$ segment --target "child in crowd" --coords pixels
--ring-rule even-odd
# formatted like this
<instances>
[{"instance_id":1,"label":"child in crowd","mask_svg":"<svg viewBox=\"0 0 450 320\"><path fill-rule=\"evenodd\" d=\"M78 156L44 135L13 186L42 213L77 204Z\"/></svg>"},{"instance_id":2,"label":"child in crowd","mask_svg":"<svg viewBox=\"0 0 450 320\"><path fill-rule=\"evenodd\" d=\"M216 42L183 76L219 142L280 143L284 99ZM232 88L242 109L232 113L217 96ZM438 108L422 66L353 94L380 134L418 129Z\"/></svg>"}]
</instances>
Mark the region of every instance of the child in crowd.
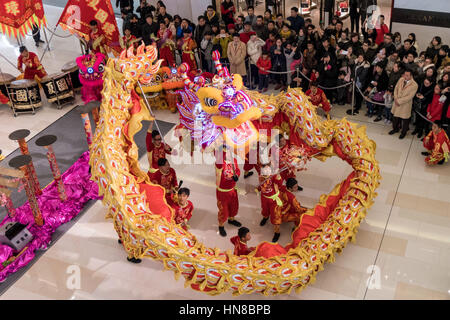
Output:
<instances>
[{"instance_id":1,"label":"child in crowd","mask_svg":"<svg viewBox=\"0 0 450 320\"><path fill-rule=\"evenodd\" d=\"M267 51L263 51L263 52L260 58L258 59L257 64L259 76L259 81L258 92L264 92L268 91L269 74L268 69L269 71L272 67L271 60Z\"/></svg>"},{"instance_id":2,"label":"child in crowd","mask_svg":"<svg viewBox=\"0 0 450 320\"><path fill-rule=\"evenodd\" d=\"M385 92L384 97L383 95L385 106L384 110L384 114L385 120L383 121L387 124L392 124L392 115L391 111L393 104L393 96L392 94L394 89L393 86L389 86L387 90Z\"/></svg>"}]
</instances>

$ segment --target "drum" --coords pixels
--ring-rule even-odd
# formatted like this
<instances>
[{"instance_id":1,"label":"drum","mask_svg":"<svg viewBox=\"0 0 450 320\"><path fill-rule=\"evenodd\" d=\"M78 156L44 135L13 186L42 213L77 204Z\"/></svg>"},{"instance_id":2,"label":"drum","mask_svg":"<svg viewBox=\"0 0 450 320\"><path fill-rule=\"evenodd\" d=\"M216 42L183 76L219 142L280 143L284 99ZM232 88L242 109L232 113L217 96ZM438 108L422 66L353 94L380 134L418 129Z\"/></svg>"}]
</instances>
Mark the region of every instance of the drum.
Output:
<instances>
[{"instance_id":1,"label":"drum","mask_svg":"<svg viewBox=\"0 0 450 320\"><path fill-rule=\"evenodd\" d=\"M13 81L17 78L12 75L7 73L1 73L0 71L0 90L4 96L8 97L8 93L7 88L11 83Z\"/></svg>"},{"instance_id":2,"label":"drum","mask_svg":"<svg viewBox=\"0 0 450 320\"><path fill-rule=\"evenodd\" d=\"M9 91L11 99L12 104L14 111L31 111L42 106L41 96L38 83L34 80L22 79L24 80L20 80L12 81L9 87Z\"/></svg>"},{"instance_id":3,"label":"drum","mask_svg":"<svg viewBox=\"0 0 450 320\"><path fill-rule=\"evenodd\" d=\"M73 90L76 92L80 91L82 87L82 85L79 79L79 68L76 62L72 61L67 63L62 67L61 71L64 73L69 73L72 82Z\"/></svg>"},{"instance_id":4,"label":"drum","mask_svg":"<svg viewBox=\"0 0 450 320\"><path fill-rule=\"evenodd\" d=\"M43 88L48 101L51 103L55 102L61 105L61 102L65 102L70 99L74 98L74 94L70 77L70 74L66 73L55 73L45 77L41 80L41 84Z\"/></svg>"}]
</instances>

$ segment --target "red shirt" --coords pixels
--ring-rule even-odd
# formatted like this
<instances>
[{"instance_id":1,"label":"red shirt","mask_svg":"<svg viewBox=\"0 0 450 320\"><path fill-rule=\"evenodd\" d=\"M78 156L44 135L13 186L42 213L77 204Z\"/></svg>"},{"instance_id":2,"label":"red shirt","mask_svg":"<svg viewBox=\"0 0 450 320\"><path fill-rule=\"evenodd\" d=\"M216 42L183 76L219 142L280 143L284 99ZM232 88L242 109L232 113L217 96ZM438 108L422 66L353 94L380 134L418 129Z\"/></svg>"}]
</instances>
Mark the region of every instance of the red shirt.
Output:
<instances>
[{"instance_id":1,"label":"red shirt","mask_svg":"<svg viewBox=\"0 0 450 320\"><path fill-rule=\"evenodd\" d=\"M227 190L234 189L237 182L233 180L233 175L236 174L239 178L240 174L240 170L238 166L237 161L238 160L234 159L234 173L233 171L233 167L231 164L224 161L223 164L220 164L216 163L216 170L220 170L221 172L219 187L221 189Z\"/></svg>"},{"instance_id":2,"label":"red shirt","mask_svg":"<svg viewBox=\"0 0 450 320\"><path fill-rule=\"evenodd\" d=\"M152 154L151 155L152 160L151 167L151 168L156 169L158 169L158 160L161 158L166 158L166 154L171 154L171 152L166 150L165 149L165 145L162 141L159 147L156 147L152 141L152 134L148 132L147 131L146 142L147 152Z\"/></svg>"},{"instance_id":3,"label":"red shirt","mask_svg":"<svg viewBox=\"0 0 450 320\"><path fill-rule=\"evenodd\" d=\"M188 200L186 205L183 208L178 202L172 201L169 205L174 209L175 213L175 214L174 218L176 223L179 224L183 223L185 219L188 221L191 219L193 210L194 208L192 202Z\"/></svg>"},{"instance_id":4,"label":"red shirt","mask_svg":"<svg viewBox=\"0 0 450 320\"><path fill-rule=\"evenodd\" d=\"M158 169L156 172L152 173L148 173L150 179L152 183L160 185L165 188L167 192L178 186L178 184L175 170L172 168L170 168L169 173L165 175Z\"/></svg>"},{"instance_id":5,"label":"red shirt","mask_svg":"<svg viewBox=\"0 0 450 320\"><path fill-rule=\"evenodd\" d=\"M234 246L234 254L239 256L242 255L247 255L256 249L255 247L248 248L246 243L242 242L239 237L240 236L235 236L230 239L231 242Z\"/></svg>"},{"instance_id":6,"label":"red shirt","mask_svg":"<svg viewBox=\"0 0 450 320\"><path fill-rule=\"evenodd\" d=\"M246 44L247 44L247 43L250 39L251 35L256 34L256 32L252 31L248 32L244 32L240 33L240 40Z\"/></svg>"},{"instance_id":7,"label":"red shirt","mask_svg":"<svg viewBox=\"0 0 450 320\"><path fill-rule=\"evenodd\" d=\"M432 102L428 105L427 110L428 115L429 113L428 119L433 122L441 119L442 111L443 107L443 103L439 101L441 95L435 94L433 96Z\"/></svg>"},{"instance_id":8,"label":"red shirt","mask_svg":"<svg viewBox=\"0 0 450 320\"><path fill-rule=\"evenodd\" d=\"M382 24L384 25L378 26L376 28L377 35L376 37L375 42L378 46L379 45L384 42L384 35L388 33L389 33L389 29L386 24Z\"/></svg>"},{"instance_id":9,"label":"red shirt","mask_svg":"<svg viewBox=\"0 0 450 320\"><path fill-rule=\"evenodd\" d=\"M270 58L264 59L261 57L260 57L257 62L258 70L259 74L261 74L266 75L270 73L261 69L262 68L266 70L270 70L272 66Z\"/></svg>"}]
</instances>

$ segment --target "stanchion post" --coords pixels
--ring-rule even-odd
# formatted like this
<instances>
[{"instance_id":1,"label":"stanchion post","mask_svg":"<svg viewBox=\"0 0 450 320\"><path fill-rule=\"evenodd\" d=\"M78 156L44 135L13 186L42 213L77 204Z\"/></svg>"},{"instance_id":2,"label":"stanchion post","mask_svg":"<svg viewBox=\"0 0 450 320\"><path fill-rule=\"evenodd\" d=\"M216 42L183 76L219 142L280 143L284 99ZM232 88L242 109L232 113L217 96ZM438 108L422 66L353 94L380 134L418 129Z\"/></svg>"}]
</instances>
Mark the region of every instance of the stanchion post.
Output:
<instances>
[{"instance_id":1,"label":"stanchion post","mask_svg":"<svg viewBox=\"0 0 450 320\"><path fill-rule=\"evenodd\" d=\"M59 197L61 201L67 201L67 196L64 185L61 178L61 174L57 163L55 154L53 150L52 144L57 141L57 137L53 135L45 135L36 140L36 145L43 147L47 150L47 158L49 162L51 171L56 182L58 191Z\"/></svg>"},{"instance_id":2,"label":"stanchion post","mask_svg":"<svg viewBox=\"0 0 450 320\"><path fill-rule=\"evenodd\" d=\"M13 132L9 135L9 139L17 141L19 145L22 155L29 155L29 152L28 145L25 139L30 133L30 131L26 129L21 129ZM30 177L29 178L34 188L34 193L37 195L41 195L42 193L34 165L31 159L30 160L30 165L29 163L30 173L29 172Z\"/></svg>"},{"instance_id":3,"label":"stanchion post","mask_svg":"<svg viewBox=\"0 0 450 320\"><path fill-rule=\"evenodd\" d=\"M22 155L15 157L9 162L9 166L13 167L13 168L21 170L24 174L24 178L22 180L29 202L29 204L33 214L35 222L38 226L42 226L44 223L42 216L36 197L34 190L32 181L30 178L30 172L31 174L30 165L32 162L31 156L27 155Z\"/></svg>"}]
</instances>

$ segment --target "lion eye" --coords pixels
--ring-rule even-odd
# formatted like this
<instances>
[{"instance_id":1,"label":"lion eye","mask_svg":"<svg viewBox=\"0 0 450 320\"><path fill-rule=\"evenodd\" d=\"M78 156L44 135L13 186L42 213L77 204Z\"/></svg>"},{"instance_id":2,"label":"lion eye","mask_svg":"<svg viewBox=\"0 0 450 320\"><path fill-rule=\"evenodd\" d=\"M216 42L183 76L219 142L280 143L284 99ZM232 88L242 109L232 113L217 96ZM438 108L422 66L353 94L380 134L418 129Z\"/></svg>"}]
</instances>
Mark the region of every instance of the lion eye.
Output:
<instances>
[{"instance_id":1,"label":"lion eye","mask_svg":"<svg viewBox=\"0 0 450 320\"><path fill-rule=\"evenodd\" d=\"M161 81L161 76L160 75L156 75L155 78L156 81L159 82Z\"/></svg>"},{"instance_id":2,"label":"lion eye","mask_svg":"<svg viewBox=\"0 0 450 320\"><path fill-rule=\"evenodd\" d=\"M216 106L217 104L217 100L210 98L206 98L204 99L205 105L206 105L210 107Z\"/></svg>"},{"instance_id":3,"label":"lion eye","mask_svg":"<svg viewBox=\"0 0 450 320\"><path fill-rule=\"evenodd\" d=\"M101 64L99 64L98 68L98 72L100 72L100 73L104 72L104 66L101 62Z\"/></svg>"}]
</instances>

